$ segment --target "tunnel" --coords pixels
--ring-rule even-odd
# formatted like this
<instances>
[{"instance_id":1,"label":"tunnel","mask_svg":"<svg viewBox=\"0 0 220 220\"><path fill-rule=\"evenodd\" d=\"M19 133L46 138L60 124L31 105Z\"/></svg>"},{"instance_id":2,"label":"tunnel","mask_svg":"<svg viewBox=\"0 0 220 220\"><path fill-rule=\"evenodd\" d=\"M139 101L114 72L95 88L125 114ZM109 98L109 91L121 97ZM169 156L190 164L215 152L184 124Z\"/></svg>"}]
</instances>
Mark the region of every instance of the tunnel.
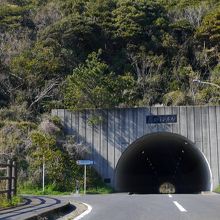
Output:
<instances>
[{"instance_id":1,"label":"tunnel","mask_svg":"<svg viewBox=\"0 0 220 220\"><path fill-rule=\"evenodd\" d=\"M130 145L122 154L117 164L115 175L116 190L120 192L141 193L199 193L203 191L210 191L212 187L211 181L212 177L209 165L203 153L197 148L194 145L191 141L184 137L177 134L164 132L162 133L155 133L143 136Z\"/></svg>"}]
</instances>

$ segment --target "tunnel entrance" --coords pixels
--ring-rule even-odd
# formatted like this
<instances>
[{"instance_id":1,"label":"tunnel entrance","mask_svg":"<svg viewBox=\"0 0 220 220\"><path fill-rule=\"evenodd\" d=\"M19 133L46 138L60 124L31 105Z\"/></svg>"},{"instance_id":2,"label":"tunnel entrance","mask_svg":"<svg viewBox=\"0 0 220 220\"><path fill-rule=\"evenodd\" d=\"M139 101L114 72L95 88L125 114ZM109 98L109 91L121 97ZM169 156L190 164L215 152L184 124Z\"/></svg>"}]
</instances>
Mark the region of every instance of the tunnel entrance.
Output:
<instances>
[{"instance_id":1,"label":"tunnel entrance","mask_svg":"<svg viewBox=\"0 0 220 220\"><path fill-rule=\"evenodd\" d=\"M211 173L208 162L200 150L195 147L191 141L184 137L176 134L164 132L166 133L155 133L144 136L133 143L128 147L122 155L117 165L115 176L116 190L121 192L144 193L199 193L202 191L211 191Z\"/></svg>"}]
</instances>

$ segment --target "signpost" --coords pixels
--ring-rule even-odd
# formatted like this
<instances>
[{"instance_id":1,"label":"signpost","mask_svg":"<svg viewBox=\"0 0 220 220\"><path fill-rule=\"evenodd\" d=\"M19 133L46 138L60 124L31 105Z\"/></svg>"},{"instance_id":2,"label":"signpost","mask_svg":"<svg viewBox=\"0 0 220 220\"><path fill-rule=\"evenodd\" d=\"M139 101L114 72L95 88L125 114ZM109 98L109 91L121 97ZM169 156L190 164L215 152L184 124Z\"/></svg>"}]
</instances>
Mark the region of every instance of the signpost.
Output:
<instances>
[{"instance_id":1,"label":"signpost","mask_svg":"<svg viewBox=\"0 0 220 220\"><path fill-rule=\"evenodd\" d=\"M77 165L83 165L84 167L84 194L86 194L86 166L89 165L93 165L94 163L94 161L90 160L78 160L76 161Z\"/></svg>"}]
</instances>

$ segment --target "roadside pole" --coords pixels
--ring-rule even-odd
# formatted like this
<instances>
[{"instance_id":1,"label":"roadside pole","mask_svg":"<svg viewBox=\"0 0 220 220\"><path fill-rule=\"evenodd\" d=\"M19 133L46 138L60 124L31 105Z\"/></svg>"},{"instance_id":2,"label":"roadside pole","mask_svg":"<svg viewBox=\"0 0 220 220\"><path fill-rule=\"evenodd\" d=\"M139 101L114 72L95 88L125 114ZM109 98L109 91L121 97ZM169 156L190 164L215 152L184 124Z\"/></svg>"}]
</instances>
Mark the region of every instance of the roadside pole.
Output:
<instances>
[{"instance_id":1,"label":"roadside pole","mask_svg":"<svg viewBox=\"0 0 220 220\"><path fill-rule=\"evenodd\" d=\"M86 170L87 166L86 168L87 165L85 163L84 168L84 194L86 194Z\"/></svg>"},{"instance_id":2,"label":"roadside pole","mask_svg":"<svg viewBox=\"0 0 220 220\"><path fill-rule=\"evenodd\" d=\"M43 191L44 193L45 189L45 158L43 155L43 170L42 175L43 175L42 179Z\"/></svg>"}]
</instances>

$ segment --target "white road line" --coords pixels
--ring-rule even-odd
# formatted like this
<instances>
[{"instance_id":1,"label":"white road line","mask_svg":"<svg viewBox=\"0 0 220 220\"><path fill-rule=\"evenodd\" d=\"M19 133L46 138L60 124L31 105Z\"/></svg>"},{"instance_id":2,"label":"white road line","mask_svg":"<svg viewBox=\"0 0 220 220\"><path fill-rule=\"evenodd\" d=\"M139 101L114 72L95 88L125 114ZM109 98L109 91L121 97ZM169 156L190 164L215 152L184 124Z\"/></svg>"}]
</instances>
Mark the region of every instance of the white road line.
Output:
<instances>
[{"instance_id":1,"label":"white road line","mask_svg":"<svg viewBox=\"0 0 220 220\"><path fill-rule=\"evenodd\" d=\"M183 208L184 207L180 205L177 201L173 201L173 202L181 212L187 212L187 210Z\"/></svg>"},{"instance_id":2,"label":"white road line","mask_svg":"<svg viewBox=\"0 0 220 220\"><path fill-rule=\"evenodd\" d=\"M83 204L87 206L87 210L80 215L73 219L74 220L79 220L86 216L87 215L92 211L92 207L88 204L84 203Z\"/></svg>"},{"instance_id":3,"label":"white road line","mask_svg":"<svg viewBox=\"0 0 220 220\"><path fill-rule=\"evenodd\" d=\"M172 198L172 195L168 194L169 198Z\"/></svg>"}]
</instances>

